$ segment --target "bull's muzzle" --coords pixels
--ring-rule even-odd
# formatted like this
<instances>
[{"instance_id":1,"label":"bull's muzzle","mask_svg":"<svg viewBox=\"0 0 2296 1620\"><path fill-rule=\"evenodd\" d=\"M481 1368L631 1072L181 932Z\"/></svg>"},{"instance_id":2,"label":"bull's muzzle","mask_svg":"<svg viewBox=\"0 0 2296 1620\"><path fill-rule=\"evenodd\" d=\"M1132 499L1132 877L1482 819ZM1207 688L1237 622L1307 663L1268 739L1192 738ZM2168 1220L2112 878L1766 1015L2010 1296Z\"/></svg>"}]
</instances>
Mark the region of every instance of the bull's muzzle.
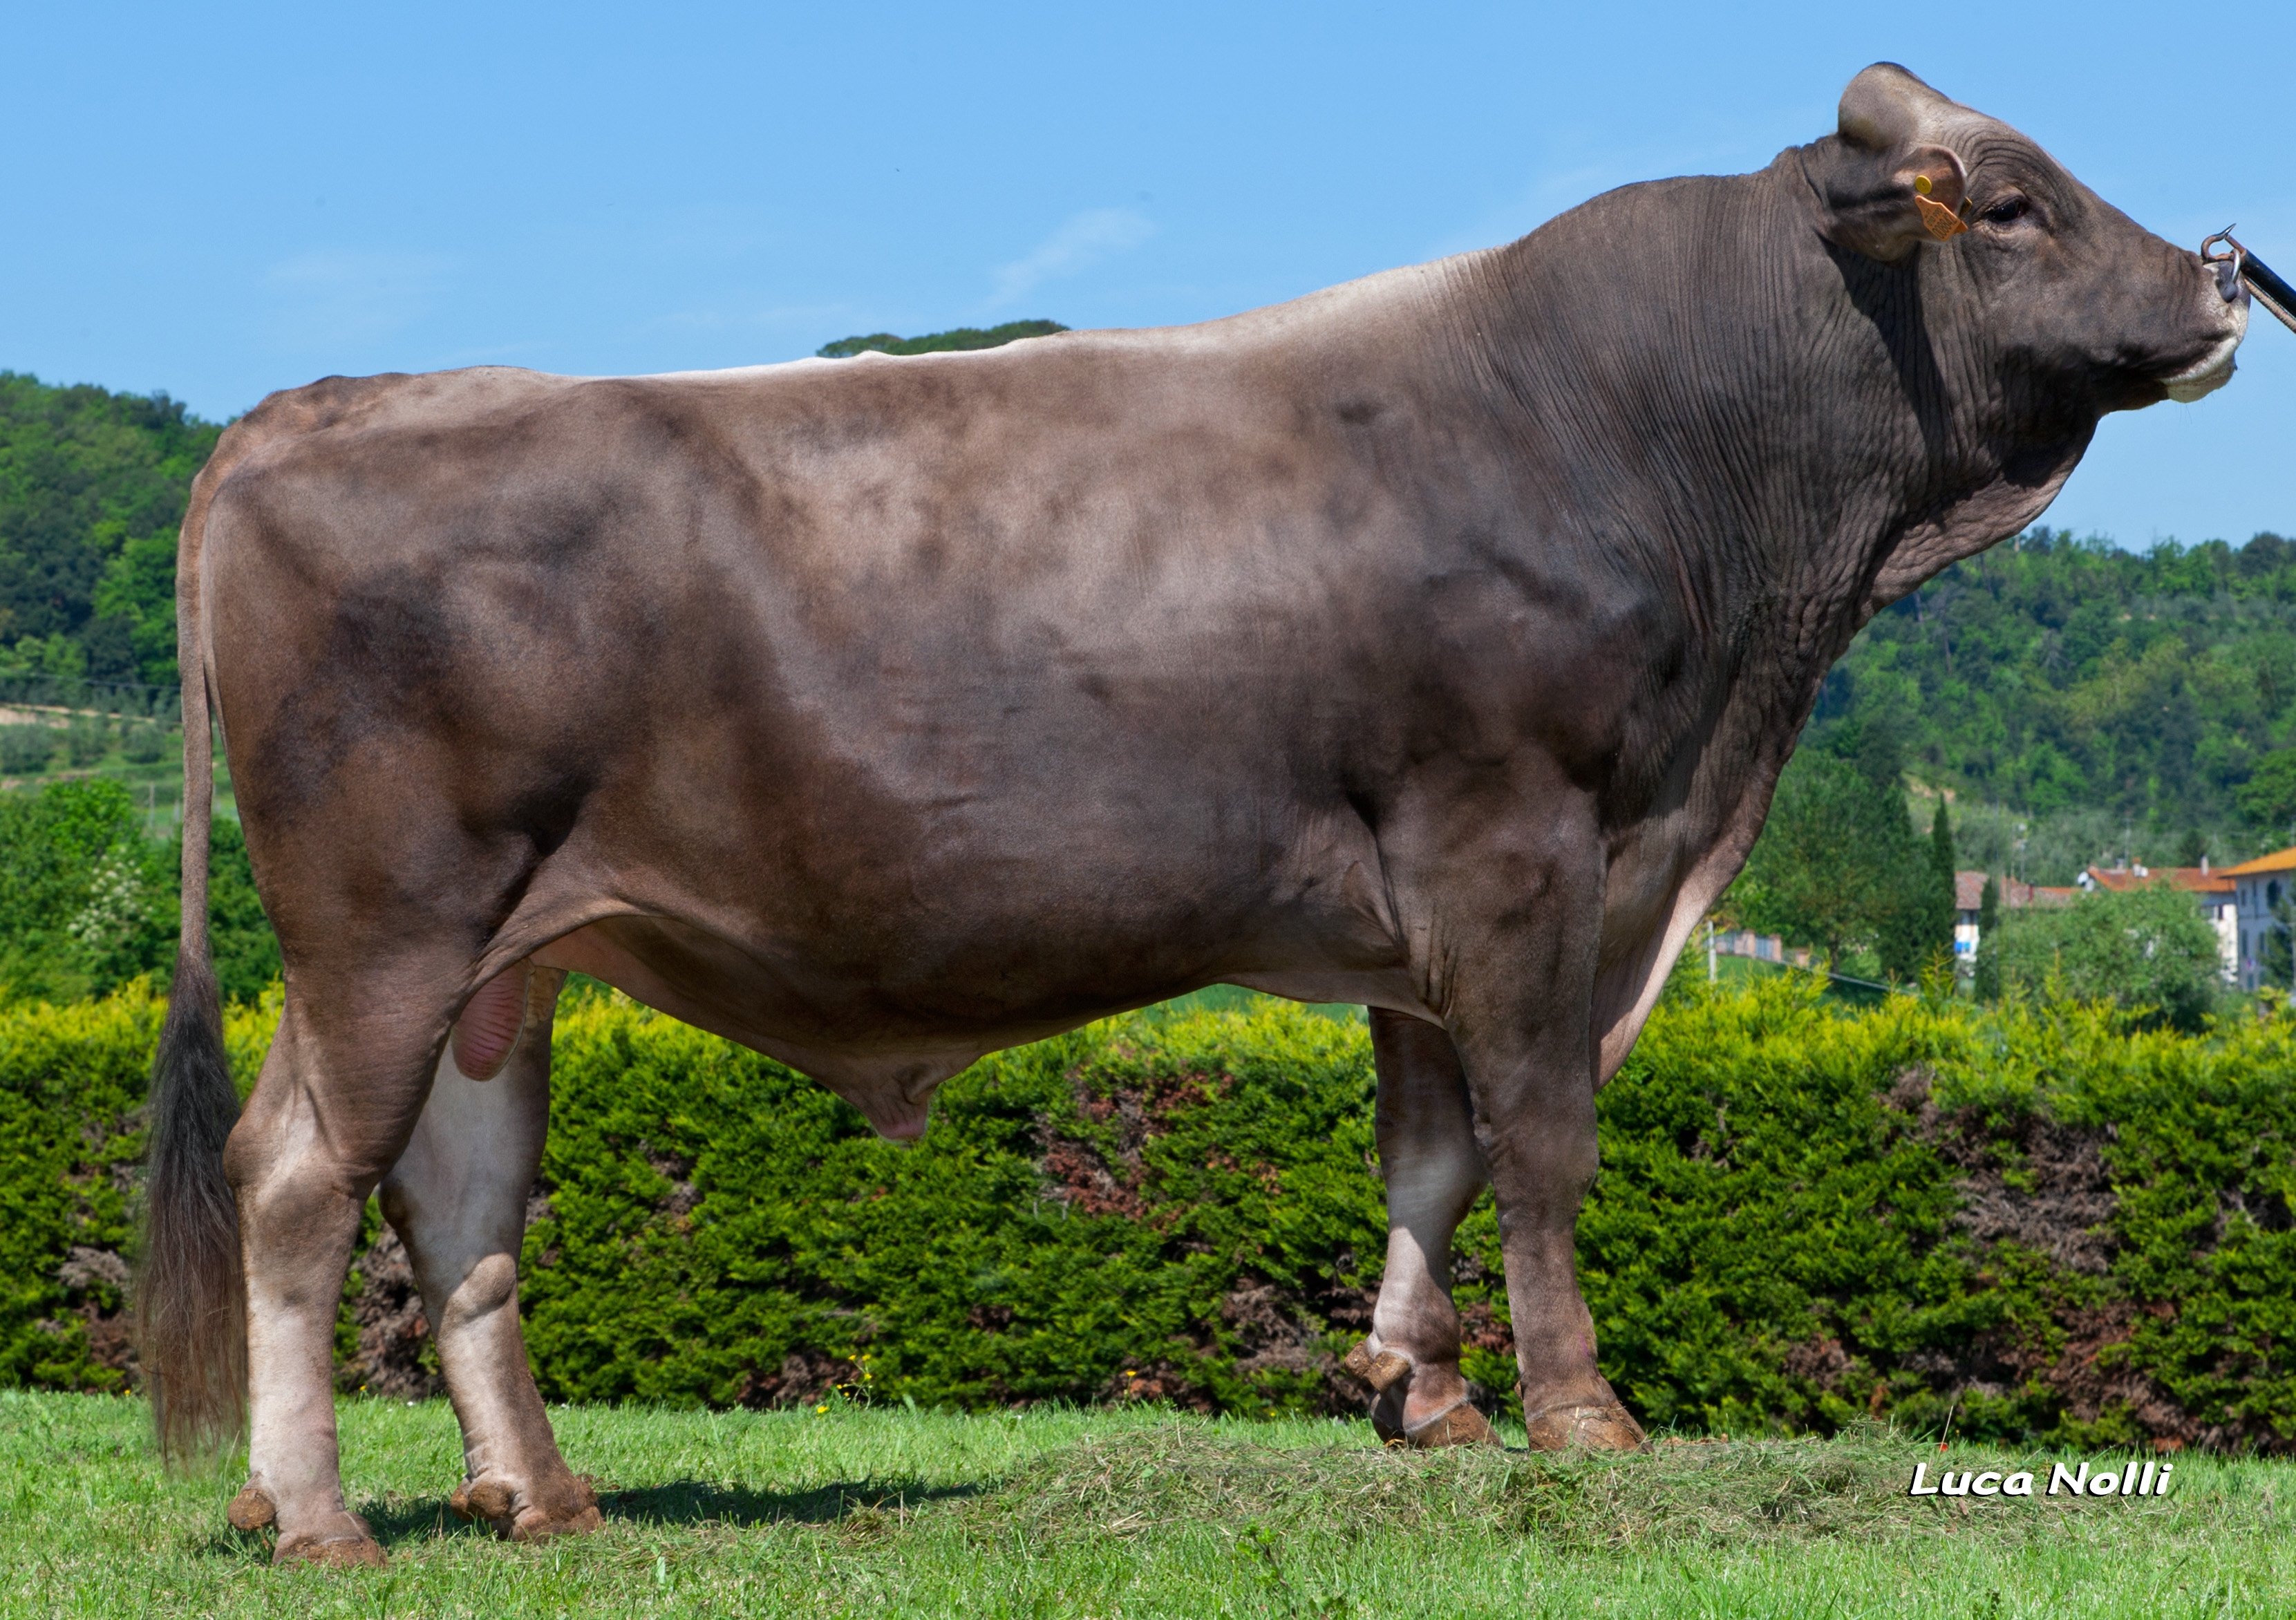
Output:
<instances>
[{"instance_id":1,"label":"bull's muzzle","mask_svg":"<svg viewBox=\"0 0 2296 1620\"><path fill-rule=\"evenodd\" d=\"M2296 290L2234 239L2230 226L2204 239L2199 252L2203 263L2212 268L2221 296L2229 304L2243 290L2292 331L2296 331Z\"/></svg>"}]
</instances>

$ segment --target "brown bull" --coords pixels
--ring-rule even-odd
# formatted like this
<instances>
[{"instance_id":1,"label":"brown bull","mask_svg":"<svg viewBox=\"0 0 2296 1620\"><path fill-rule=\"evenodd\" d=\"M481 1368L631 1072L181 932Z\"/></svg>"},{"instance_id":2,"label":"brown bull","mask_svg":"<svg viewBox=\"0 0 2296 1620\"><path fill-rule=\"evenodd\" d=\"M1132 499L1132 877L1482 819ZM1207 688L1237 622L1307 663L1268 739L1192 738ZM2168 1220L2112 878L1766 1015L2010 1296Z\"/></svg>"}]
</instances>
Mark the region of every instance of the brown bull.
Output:
<instances>
[{"instance_id":1,"label":"brown bull","mask_svg":"<svg viewBox=\"0 0 2296 1620\"><path fill-rule=\"evenodd\" d=\"M1597 1163L1594 1095L1626 1055L1685 937L1738 870L1827 667L1874 610L2041 512L2108 412L2204 392L2230 372L2246 294L2111 209L2019 134L1880 65L1849 86L1837 131L1748 176L1670 180L1612 192L1517 241L1193 329L1069 334L982 354L587 380L501 369L325 382L270 399L231 430L197 485L179 554L188 793L183 950L156 1076L144 1359L171 1445L226 1434L251 1400L250 1474L232 1521L278 1525L280 1559L374 1562L381 1550L341 1496L330 1373L335 1307L364 1200L375 1190L412 1255L466 1445L459 1505L522 1537L598 1523L556 1448L521 1345L515 1275L523 1206L545 1132L552 1002L570 969L808 1071L897 1138L922 1131L934 1087L983 1053L1218 981L1371 1008L1391 1238L1374 1334L1358 1354L1381 1428L1426 1444L1488 1438L1463 1386L1446 1262L1454 1227L1484 1184L1496 1194L1523 1401L1535 1445L1633 1446L1641 1434L1603 1378L1573 1271L1573 1223ZM242 1119L224 1069L203 920L210 707L228 739L250 848L286 961L285 1017Z\"/></svg>"}]
</instances>

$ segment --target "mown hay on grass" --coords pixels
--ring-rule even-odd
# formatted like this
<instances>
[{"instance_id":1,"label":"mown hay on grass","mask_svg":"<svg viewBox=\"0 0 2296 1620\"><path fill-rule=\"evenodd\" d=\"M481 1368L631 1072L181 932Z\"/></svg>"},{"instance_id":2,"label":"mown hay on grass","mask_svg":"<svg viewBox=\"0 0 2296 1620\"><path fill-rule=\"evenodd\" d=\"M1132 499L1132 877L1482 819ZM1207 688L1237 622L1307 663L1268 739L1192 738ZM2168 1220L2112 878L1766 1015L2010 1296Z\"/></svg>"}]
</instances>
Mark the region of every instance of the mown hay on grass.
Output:
<instances>
[{"instance_id":1,"label":"mown hay on grass","mask_svg":"<svg viewBox=\"0 0 2296 1620\"><path fill-rule=\"evenodd\" d=\"M1464 1531L1534 1538L1558 1550L1618 1551L1804 1542L1830 1537L1915 1538L1980 1529L1995 1537L2055 1529L2067 1516L2161 1517L2177 1510L2173 1502L2092 1502L2072 1497L1913 1499L1906 1492L1915 1461L1957 1470L2034 1469L2046 1487L2048 1460L1968 1447L1942 1459L1933 1447L1887 1433L1795 1441L1668 1443L1639 1454L1471 1450L1429 1453L1350 1447L1281 1450L1196 1424L1086 1438L1031 1461L992 1492L957 1509L973 1534L990 1540L1132 1536L1207 1524L1362 1534L1385 1530Z\"/></svg>"}]
</instances>

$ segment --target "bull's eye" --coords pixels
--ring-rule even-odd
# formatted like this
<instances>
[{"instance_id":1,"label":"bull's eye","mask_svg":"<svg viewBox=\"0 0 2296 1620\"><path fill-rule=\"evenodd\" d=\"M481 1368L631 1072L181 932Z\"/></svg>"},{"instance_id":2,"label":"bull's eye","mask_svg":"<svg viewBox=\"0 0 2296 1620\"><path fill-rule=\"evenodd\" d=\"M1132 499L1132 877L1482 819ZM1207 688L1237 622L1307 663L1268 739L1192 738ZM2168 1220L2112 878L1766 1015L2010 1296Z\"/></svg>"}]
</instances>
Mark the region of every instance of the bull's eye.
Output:
<instances>
[{"instance_id":1,"label":"bull's eye","mask_svg":"<svg viewBox=\"0 0 2296 1620\"><path fill-rule=\"evenodd\" d=\"M1984 210L1981 217L1986 223L1996 225L2007 225L2024 217L2030 210L2030 202L2022 196L2013 196L1995 204Z\"/></svg>"}]
</instances>

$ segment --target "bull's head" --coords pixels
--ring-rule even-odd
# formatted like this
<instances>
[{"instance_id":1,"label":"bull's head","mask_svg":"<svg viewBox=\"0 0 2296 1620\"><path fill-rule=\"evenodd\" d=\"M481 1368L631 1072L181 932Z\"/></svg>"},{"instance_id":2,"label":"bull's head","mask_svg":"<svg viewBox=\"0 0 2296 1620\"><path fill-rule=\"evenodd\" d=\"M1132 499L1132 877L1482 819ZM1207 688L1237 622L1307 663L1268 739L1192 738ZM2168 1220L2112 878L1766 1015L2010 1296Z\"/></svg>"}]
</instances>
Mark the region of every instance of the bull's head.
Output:
<instances>
[{"instance_id":1,"label":"bull's head","mask_svg":"<svg viewBox=\"0 0 2296 1620\"><path fill-rule=\"evenodd\" d=\"M2031 405L2042 395L2064 416L2087 416L2173 399L2194 400L2228 380L2247 323L2249 297L2236 276L2219 277L2195 254L2156 237L2105 202L2014 128L1942 96L1905 69L1883 62L1866 69L1851 82L1840 102L1838 134L1802 150L1827 237L1841 248L1893 265L1922 253L1934 257L1941 290L1967 312L1982 366Z\"/></svg>"},{"instance_id":2,"label":"bull's head","mask_svg":"<svg viewBox=\"0 0 2296 1620\"><path fill-rule=\"evenodd\" d=\"M1918 422L1923 446L1916 472L1897 492L1912 520L1885 535L1859 621L1947 566L2031 523L2063 485L2104 413L2202 397L2228 380L2248 322L2249 294L2239 280L2144 230L2078 181L2033 142L2008 126L1942 96L1903 68L1884 62L1860 72L1841 97L1837 133L1784 156L1798 166L1846 291L1890 352L1895 400Z\"/></svg>"}]
</instances>

